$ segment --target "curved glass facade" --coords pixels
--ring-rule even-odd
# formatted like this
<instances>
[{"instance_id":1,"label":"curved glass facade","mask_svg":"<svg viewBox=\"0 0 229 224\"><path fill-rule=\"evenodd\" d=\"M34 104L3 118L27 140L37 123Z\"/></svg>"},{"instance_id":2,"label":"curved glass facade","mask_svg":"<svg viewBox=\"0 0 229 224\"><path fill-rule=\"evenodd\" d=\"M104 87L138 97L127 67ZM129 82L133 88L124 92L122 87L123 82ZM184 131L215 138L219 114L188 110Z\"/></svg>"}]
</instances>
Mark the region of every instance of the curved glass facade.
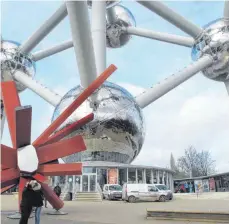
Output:
<instances>
[{"instance_id":1,"label":"curved glass facade","mask_svg":"<svg viewBox=\"0 0 229 224\"><path fill-rule=\"evenodd\" d=\"M120 167L108 166L83 166L83 174L80 176L65 176L65 184L63 184L63 177L53 178L53 182L52 185L57 185L55 184L60 183L63 190L70 192L74 191L75 192L101 192L105 184L120 184L121 186L125 183L135 183L158 184L165 184L169 189L173 190L173 182L172 175L171 171L167 170L160 170L153 168L147 167L147 168L135 166L129 166L125 167L121 166ZM71 183L68 183L70 178L72 179Z\"/></svg>"}]
</instances>

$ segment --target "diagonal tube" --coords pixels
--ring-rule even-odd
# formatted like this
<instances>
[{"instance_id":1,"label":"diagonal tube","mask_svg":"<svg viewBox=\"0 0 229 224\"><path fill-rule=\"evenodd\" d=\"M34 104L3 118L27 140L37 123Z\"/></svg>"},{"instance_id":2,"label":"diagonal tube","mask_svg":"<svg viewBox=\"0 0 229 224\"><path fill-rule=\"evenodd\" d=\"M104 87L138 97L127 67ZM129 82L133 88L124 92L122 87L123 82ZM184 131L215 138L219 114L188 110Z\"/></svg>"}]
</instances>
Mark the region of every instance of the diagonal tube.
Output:
<instances>
[{"instance_id":1,"label":"diagonal tube","mask_svg":"<svg viewBox=\"0 0 229 224\"><path fill-rule=\"evenodd\" d=\"M188 65L187 67L175 74L174 74L160 83L150 89L146 90L145 92L140 95L136 97L136 101L142 109L143 108L147 106L167 93L173 89L193 76L200 71L208 67L213 63L213 59L211 56L207 55L192 64Z\"/></svg>"},{"instance_id":2,"label":"diagonal tube","mask_svg":"<svg viewBox=\"0 0 229 224\"><path fill-rule=\"evenodd\" d=\"M106 2L104 1L92 1L91 17L91 26L93 43L96 63L97 75L98 75L103 72L106 68Z\"/></svg>"},{"instance_id":3,"label":"diagonal tube","mask_svg":"<svg viewBox=\"0 0 229 224\"><path fill-rule=\"evenodd\" d=\"M45 145L40 147L36 150L38 159L40 164L46 163L57 159L60 158L67 156L86 150L86 146L85 146L83 138L79 135L80 136L75 136L69 139L65 139L54 143Z\"/></svg>"},{"instance_id":4,"label":"diagonal tube","mask_svg":"<svg viewBox=\"0 0 229 224\"><path fill-rule=\"evenodd\" d=\"M229 0L225 0L224 7L224 19L227 19L228 21L229 17Z\"/></svg>"},{"instance_id":5,"label":"diagonal tube","mask_svg":"<svg viewBox=\"0 0 229 224\"><path fill-rule=\"evenodd\" d=\"M159 1L136 1L140 4L157 14L180 29L191 36L195 39L201 34L203 30L198 26L192 23L188 20L186 19L182 16L178 14L174 11L161 2Z\"/></svg>"},{"instance_id":6,"label":"diagonal tube","mask_svg":"<svg viewBox=\"0 0 229 224\"><path fill-rule=\"evenodd\" d=\"M65 3L63 3L55 13L34 33L28 39L28 40L23 43L20 47L20 51L24 53L28 53L32 51L32 49L36 47L40 42L43 39L62 21L67 15L67 11Z\"/></svg>"},{"instance_id":7,"label":"diagonal tube","mask_svg":"<svg viewBox=\"0 0 229 224\"><path fill-rule=\"evenodd\" d=\"M23 73L20 71L16 71L13 76L14 76L15 79L27 87L53 106L57 106L61 99L61 96L60 96L52 91L48 89L48 88L41 84L37 81L27 76Z\"/></svg>"},{"instance_id":8,"label":"diagonal tube","mask_svg":"<svg viewBox=\"0 0 229 224\"><path fill-rule=\"evenodd\" d=\"M47 142L44 143L46 144L50 144L58 141L62 139L67 136L73 132L77 130L81 127L94 119L94 114L92 113L75 122L66 127L61 130L60 130L50 137L48 138Z\"/></svg>"},{"instance_id":9,"label":"diagonal tube","mask_svg":"<svg viewBox=\"0 0 229 224\"><path fill-rule=\"evenodd\" d=\"M17 151L14 149L5 145L1 144L1 167L2 165L5 169L6 167L9 168L17 168Z\"/></svg>"},{"instance_id":10,"label":"diagonal tube","mask_svg":"<svg viewBox=\"0 0 229 224\"><path fill-rule=\"evenodd\" d=\"M57 45L51 47L47 49L38 51L32 54L32 60L37 61L38 61L45 58L58 53L62 51L66 50L72 47L73 47L73 43L72 40L67 40L69 41L66 41Z\"/></svg>"},{"instance_id":11,"label":"diagonal tube","mask_svg":"<svg viewBox=\"0 0 229 224\"><path fill-rule=\"evenodd\" d=\"M63 176L70 175L82 175L82 163L69 163L67 164L48 164L40 165L37 172L43 174L41 175L50 176L60 176L65 175Z\"/></svg>"},{"instance_id":12,"label":"diagonal tube","mask_svg":"<svg viewBox=\"0 0 229 224\"><path fill-rule=\"evenodd\" d=\"M7 191L14 187L15 185L16 187L16 184L12 184L12 185L2 188L1 189L0 193L2 194Z\"/></svg>"},{"instance_id":13,"label":"diagonal tube","mask_svg":"<svg viewBox=\"0 0 229 224\"><path fill-rule=\"evenodd\" d=\"M85 100L101 86L104 82L116 69L117 68L113 65L111 65L95 80L79 95L77 99L75 99L71 105L65 109L63 113L43 132L34 142L35 143L32 144L37 146L46 142L50 135L76 110Z\"/></svg>"},{"instance_id":14,"label":"diagonal tube","mask_svg":"<svg viewBox=\"0 0 229 224\"><path fill-rule=\"evenodd\" d=\"M194 39L193 38L181 36L170 34L158 32L153 31L145 29L132 27L124 27L123 30L125 32L128 34L133 35L144 37L156 40L174 44L183 46L188 47L192 47L194 43Z\"/></svg>"},{"instance_id":15,"label":"diagonal tube","mask_svg":"<svg viewBox=\"0 0 229 224\"><path fill-rule=\"evenodd\" d=\"M13 168L9 168L11 169L8 169L1 171L1 188L3 188L13 184L17 184L18 182L19 176L20 178L20 173L18 169Z\"/></svg>"},{"instance_id":16,"label":"diagonal tube","mask_svg":"<svg viewBox=\"0 0 229 224\"><path fill-rule=\"evenodd\" d=\"M66 3L68 15L70 23L71 30L73 43L79 72L81 83L82 88L86 88L95 80L97 76L95 58L93 45L92 40L91 30L89 18L88 14L87 1L67 1Z\"/></svg>"},{"instance_id":17,"label":"diagonal tube","mask_svg":"<svg viewBox=\"0 0 229 224\"><path fill-rule=\"evenodd\" d=\"M16 147L17 149L31 144L31 133L32 115L32 107L30 106L24 106L22 107L18 107L15 109L16 125Z\"/></svg>"},{"instance_id":18,"label":"diagonal tube","mask_svg":"<svg viewBox=\"0 0 229 224\"><path fill-rule=\"evenodd\" d=\"M64 206L64 203L56 194L48 185L48 184L40 182L44 195L47 200L52 206L54 209L59 210Z\"/></svg>"},{"instance_id":19,"label":"diagonal tube","mask_svg":"<svg viewBox=\"0 0 229 224\"><path fill-rule=\"evenodd\" d=\"M111 7L107 9L107 13L106 13L107 15L107 19L110 24L114 24L112 23L116 22L117 18L114 8L115 7Z\"/></svg>"}]
</instances>

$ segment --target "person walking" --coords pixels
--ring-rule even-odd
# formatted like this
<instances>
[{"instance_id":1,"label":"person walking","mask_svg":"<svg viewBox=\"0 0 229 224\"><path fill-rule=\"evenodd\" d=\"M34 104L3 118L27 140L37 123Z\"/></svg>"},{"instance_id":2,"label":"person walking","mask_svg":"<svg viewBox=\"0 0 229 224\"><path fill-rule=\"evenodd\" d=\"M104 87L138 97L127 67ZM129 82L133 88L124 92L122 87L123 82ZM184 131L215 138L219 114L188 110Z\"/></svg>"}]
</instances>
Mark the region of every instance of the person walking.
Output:
<instances>
[{"instance_id":1,"label":"person walking","mask_svg":"<svg viewBox=\"0 0 229 224\"><path fill-rule=\"evenodd\" d=\"M59 198L61 194L61 187L59 186L59 182L54 188L54 191Z\"/></svg>"},{"instance_id":2,"label":"person walking","mask_svg":"<svg viewBox=\"0 0 229 224\"><path fill-rule=\"evenodd\" d=\"M22 199L20 204L21 218L19 222L19 224L28 224L28 220L32 211L33 206L34 192L30 183L31 182L27 183L22 193Z\"/></svg>"},{"instance_id":3,"label":"person walking","mask_svg":"<svg viewBox=\"0 0 229 224\"><path fill-rule=\"evenodd\" d=\"M32 204L34 208L35 206L35 224L40 224L40 217L41 211L43 204L44 196L43 192L41 188L41 186L36 180L32 180L30 183L33 191L34 191L34 197L33 197L34 199Z\"/></svg>"}]
</instances>

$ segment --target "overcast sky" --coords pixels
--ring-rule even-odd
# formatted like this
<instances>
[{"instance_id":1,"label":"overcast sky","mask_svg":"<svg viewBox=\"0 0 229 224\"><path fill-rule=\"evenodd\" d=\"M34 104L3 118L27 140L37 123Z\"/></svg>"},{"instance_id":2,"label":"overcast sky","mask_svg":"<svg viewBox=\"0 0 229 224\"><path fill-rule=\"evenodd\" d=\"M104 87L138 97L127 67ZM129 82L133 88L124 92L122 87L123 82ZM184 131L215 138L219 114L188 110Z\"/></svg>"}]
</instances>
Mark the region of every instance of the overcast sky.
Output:
<instances>
[{"instance_id":1,"label":"overcast sky","mask_svg":"<svg viewBox=\"0 0 229 224\"><path fill-rule=\"evenodd\" d=\"M192 145L198 150L209 150L216 161L217 172L229 171L229 102L226 90L223 84L209 80L200 73L143 110L146 123L146 138L141 152L134 162L135 164L154 165L168 167L171 151L176 159L183 154L184 149ZM108 66L111 62L117 66L119 70L108 80L123 86L135 96L160 81L191 63L191 49L138 37L133 37L127 45L120 49L108 49L107 58ZM4 39L20 42L25 41L59 6L61 2L39 2L3 1L2 6L2 35ZM61 95L79 84L79 77L73 48L36 63L36 79ZM222 17L223 9L223 2L182 2L165 2L172 8L198 25L203 26L212 20ZM34 140L50 123L54 108L29 90L25 90L20 96L23 105L32 105L33 109L32 136ZM122 2L133 13L138 27L175 34L186 35L183 32L135 2ZM46 48L71 38L68 17L62 22L37 47L34 51ZM4 131L3 143L11 145L7 124Z\"/></svg>"}]
</instances>

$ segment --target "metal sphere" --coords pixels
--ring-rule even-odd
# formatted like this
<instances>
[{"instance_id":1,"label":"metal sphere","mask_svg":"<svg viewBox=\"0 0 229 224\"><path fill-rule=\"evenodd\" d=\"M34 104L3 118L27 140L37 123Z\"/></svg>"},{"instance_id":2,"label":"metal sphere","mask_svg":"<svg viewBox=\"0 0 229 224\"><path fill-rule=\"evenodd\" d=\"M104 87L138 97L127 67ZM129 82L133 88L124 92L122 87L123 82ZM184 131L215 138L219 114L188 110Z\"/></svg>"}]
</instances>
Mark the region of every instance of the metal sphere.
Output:
<instances>
[{"instance_id":1,"label":"metal sphere","mask_svg":"<svg viewBox=\"0 0 229 224\"><path fill-rule=\"evenodd\" d=\"M106 7L107 9L112 7L120 3L120 0L114 0L112 1L106 1ZM92 1L90 0L87 1L89 8L93 7L92 6Z\"/></svg>"},{"instance_id":2,"label":"metal sphere","mask_svg":"<svg viewBox=\"0 0 229 224\"><path fill-rule=\"evenodd\" d=\"M83 152L63 158L63 160L67 162L88 161L106 161L124 163L130 163L139 153L144 141L145 132L143 115L140 108L135 101L134 97L125 89L115 84L109 82L105 82L92 96L91 99L94 99L95 104L88 99L74 112L60 128L61 129L89 114L92 112L94 113L94 120L87 124L79 130L76 131L69 136L68 137L81 134L86 142L87 150ZM55 109L52 119L53 122L73 101L84 90L79 86L69 91L62 99L59 104Z\"/></svg>"},{"instance_id":3,"label":"metal sphere","mask_svg":"<svg viewBox=\"0 0 229 224\"><path fill-rule=\"evenodd\" d=\"M14 80L13 76L14 72L19 71L23 72L26 75L30 77L34 77L35 73L35 64L31 59L31 57L25 54L19 53L21 52L17 49L20 45L19 43L7 40L2 40L1 43L1 52L0 56L1 64L1 77L2 81L7 81ZM26 87L17 81L15 80L16 85L17 89L19 92L23 91Z\"/></svg>"},{"instance_id":4,"label":"metal sphere","mask_svg":"<svg viewBox=\"0 0 229 224\"><path fill-rule=\"evenodd\" d=\"M134 17L132 13L126 7L119 5L117 5L112 8L113 9L116 16L116 20L114 22L110 22L107 18L107 47L112 48L119 48L127 44L130 39L131 39L131 35L124 33L123 28L129 27L136 26L136 22Z\"/></svg>"},{"instance_id":5,"label":"metal sphere","mask_svg":"<svg viewBox=\"0 0 229 224\"><path fill-rule=\"evenodd\" d=\"M192 59L197 60L207 54L212 56L215 59L213 65L202 71L205 76L216 81L224 81L229 80L229 20L219 19L208 24L204 27L204 31L202 35L197 39L192 50Z\"/></svg>"}]
</instances>

